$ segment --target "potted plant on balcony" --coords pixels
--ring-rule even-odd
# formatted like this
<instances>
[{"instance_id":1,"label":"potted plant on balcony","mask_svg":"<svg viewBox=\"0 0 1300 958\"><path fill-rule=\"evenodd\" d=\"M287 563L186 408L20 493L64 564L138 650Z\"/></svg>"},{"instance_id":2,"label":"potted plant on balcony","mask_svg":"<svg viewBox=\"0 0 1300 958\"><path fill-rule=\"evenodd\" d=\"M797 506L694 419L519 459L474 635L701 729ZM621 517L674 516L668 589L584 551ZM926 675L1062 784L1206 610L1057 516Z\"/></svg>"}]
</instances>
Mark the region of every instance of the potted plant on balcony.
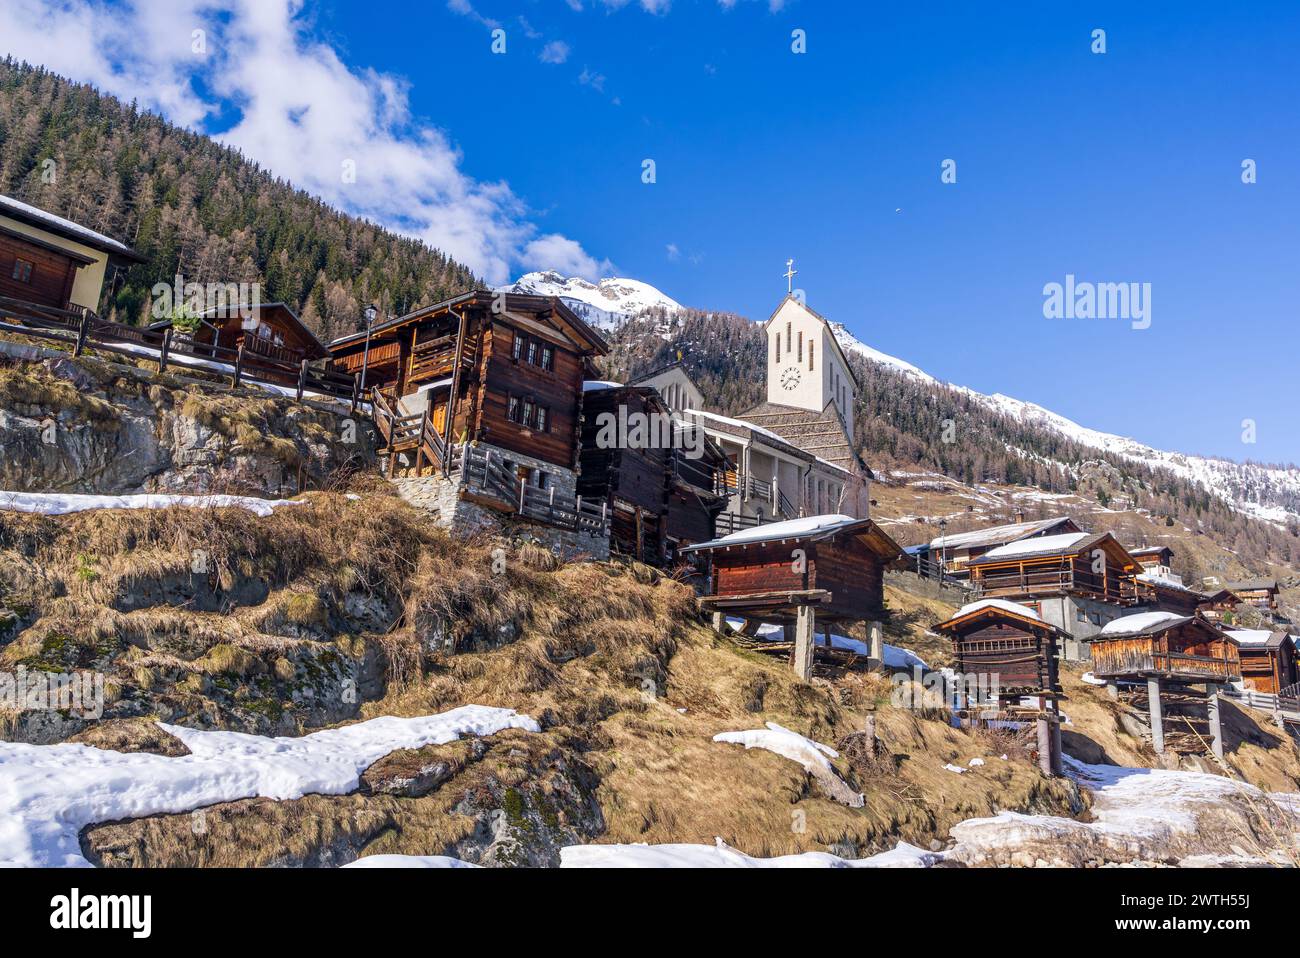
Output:
<instances>
[{"instance_id":1,"label":"potted plant on balcony","mask_svg":"<svg viewBox=\"0 0 1300 958\"><path fill-rule=\"evenodd\" d=\"M173 344L191 350L193 346L194 335L202 323L199 313L184 303L180 303L173 310L171 317L171 326L173 333Z\"/></svg>"}]
</instances>

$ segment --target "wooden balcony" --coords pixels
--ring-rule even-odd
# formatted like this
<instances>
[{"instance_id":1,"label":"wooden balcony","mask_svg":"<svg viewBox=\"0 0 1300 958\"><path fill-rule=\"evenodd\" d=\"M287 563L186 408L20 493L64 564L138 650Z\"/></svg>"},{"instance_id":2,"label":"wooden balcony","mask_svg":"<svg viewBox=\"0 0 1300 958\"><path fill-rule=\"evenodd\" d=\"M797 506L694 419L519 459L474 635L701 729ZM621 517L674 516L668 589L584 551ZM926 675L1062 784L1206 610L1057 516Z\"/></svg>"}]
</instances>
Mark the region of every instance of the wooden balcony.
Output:
<instances>
[{"instance_id":1,"label":"wooden balcony","mask_svg":"<svg viewBox=\"0 0 1300 958\"><path fill-rule=\"evenodd\" d=\"M972 570L972 586L981 597L1020 597L1070 593L1078 594L1121 605L1134 605L1139 599L1138 584L1131 577L1116 575L1099 575L1070 568L1034 569L1030 566L1010 569Z\"/></svg>"},{"instance_id":2,"label":"wooden balcony","mask_svg":"<svg viewBox=\"0 0 1300 958\"><path fill-rule=\"evenodd\" d=\"M1211 657L1166 651L1162 639L1155 637L1133 637L1092 641L1093 674L1100 678L1135 678L1152 676L1183 681L1227 682L1240 678L1241 666L1234 647L1225 642Z\"/></svg>"}]
</instances>

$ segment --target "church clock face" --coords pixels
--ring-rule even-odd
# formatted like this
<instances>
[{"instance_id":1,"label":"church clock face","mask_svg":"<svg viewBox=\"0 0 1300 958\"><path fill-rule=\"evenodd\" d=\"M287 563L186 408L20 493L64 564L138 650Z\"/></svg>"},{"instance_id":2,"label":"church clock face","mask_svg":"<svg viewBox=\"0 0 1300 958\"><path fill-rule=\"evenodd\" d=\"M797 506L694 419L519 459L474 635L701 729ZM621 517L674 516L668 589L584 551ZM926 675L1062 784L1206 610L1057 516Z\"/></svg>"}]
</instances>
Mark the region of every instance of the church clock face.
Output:
<instances>
[{"instance_id":1,"label":"church clock face","mask_svg":"<svg viewBox=\"0 0 1300 958\"><path fill-rule=\"evenodd\" d=\"M801 373L798 367L791 366L782 371L780 378L780 383L782 387L788 391L796 389L800 383L801 379Z\"/></svg>"}]
</instances>

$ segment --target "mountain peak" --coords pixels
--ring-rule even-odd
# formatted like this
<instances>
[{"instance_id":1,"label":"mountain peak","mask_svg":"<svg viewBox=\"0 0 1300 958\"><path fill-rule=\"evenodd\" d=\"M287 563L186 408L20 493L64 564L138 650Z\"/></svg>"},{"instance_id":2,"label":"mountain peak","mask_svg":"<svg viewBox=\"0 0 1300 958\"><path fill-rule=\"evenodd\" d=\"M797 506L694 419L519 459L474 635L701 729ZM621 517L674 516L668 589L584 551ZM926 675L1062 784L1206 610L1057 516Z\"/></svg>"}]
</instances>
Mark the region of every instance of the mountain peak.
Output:
<instances>
[{"instance_id":1,"label":"mountain peak","mask_svg":"<svg viewBox=\"0 0 1300 958\"><path fill-rule=\"evenodd\" d=\"M652 308L663 308L671 311L681 309L680 304L650 284L631 279L614 277L604 278L595 283L580 277L565 277L553 269L526 273L512 284L500 288L507 292L560 297L580 318L594 326L606 329L617 327L633 316Z\"/></svg>"}]
</instances>

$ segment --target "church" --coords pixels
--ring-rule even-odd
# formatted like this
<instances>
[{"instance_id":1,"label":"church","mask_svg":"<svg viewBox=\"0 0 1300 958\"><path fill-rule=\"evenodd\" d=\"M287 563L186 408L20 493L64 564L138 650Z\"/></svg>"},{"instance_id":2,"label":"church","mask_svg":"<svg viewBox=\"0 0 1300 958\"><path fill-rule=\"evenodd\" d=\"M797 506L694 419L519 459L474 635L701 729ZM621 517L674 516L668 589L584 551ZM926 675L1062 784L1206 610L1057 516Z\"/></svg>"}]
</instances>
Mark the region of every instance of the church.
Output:
<instances>
[{"instance_id":1,"label":"church","mask_svg":"<svg viewBox=\"0 0 1300 958\"><path fill-rule=\"evenodd\" d=\"M814 515L842 514L857 518L868 518L870 471L854 449L853 432L858 383L828 321L806 305L801 295L791 289L764 325L766 336L766 401L732 418L701 408L701 394L679 363L651 372L632 383L656 387L675 416L702 429L727 455L726 485L727 506L716 522L719 535L758 524Z\"/></svg>"}]
</instances>

